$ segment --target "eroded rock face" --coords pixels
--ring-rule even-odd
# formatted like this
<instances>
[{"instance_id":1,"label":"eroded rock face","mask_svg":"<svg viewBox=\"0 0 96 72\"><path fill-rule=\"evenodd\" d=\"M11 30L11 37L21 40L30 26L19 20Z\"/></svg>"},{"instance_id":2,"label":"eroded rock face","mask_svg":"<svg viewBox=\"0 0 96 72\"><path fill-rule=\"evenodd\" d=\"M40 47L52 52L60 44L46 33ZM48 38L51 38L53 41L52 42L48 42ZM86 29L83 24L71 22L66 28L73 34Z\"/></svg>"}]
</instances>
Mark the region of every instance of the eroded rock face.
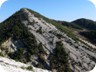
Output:
<instances>
[{"instance_id":1,"label":"eroded rock face","mask_svg":"<svg viewBox=\"0 0 96 72\"><path fill-rule=\"evenodd\" d=\"M46 22L43 18L39 18L37 17L32 13L28 10L27 9L23 9L20 11L22 12L17 15L21 17L20 18L21 21L28 29L35 37L37 41L38 45L40 43L42 43L43 47L47 54L48 55L44 55L44 59L46 60L46 64L50 67L49 58L50 53L53 53L53 49L55 48L57 40L58 41L62 41L62 42L64 45L66 51L69 55L69 61L70 67L73 72L85 72L92 69L94 67L96 60L96 53L94 51L90 51L88 46L79 41L77 42L72 39L73 38L68 37L66 33L62 32L55 27L55 26L50 23ZM19 41L12 41L11 38L10 39L3 43L2 46L2 47L10 49L10 50L7 51L12 52L13 52L19 47L19 48L23 46L21 42L21 46L20 44L19 46L20 43ZM32 57L32 61L36 64L37 63L39 63L35 60L38 59L37 57L33 55ZM24 19L23 20L22 15L26 15L23 17L27 17ZM95 61L93 59L94 57Z\"/></svg>"},{"instance_id":2,"label":"eroded rock face","mask_svg":"<svg viewBox=\"0 0 96 72\"><path fill-rule=\"evenodd\" d=\"M32 25L28 25L28 22L24 24L30 28L30 32L32 32L35 36L38 41L42 42L45 47L52 52L52 51L55 47L55 46L56 41L62 40L63 43L66 48L69 52L69 54L70 58L69 58L72 70L77 72L78 71L84 72L88 70L91 70L94 66L95 62L90 59L89 56L91 56L95 58L96 58L96 54L92 52L87 49L87 46L82 43L76 43L73 39L69 38L66 34L61 32L57 29L53 25L48 23L41 18L41 19L36 18L36 17L25 9L25 10L29 17L28 16L29 20L29 21L33 21L32 20L36 22L38 22L33 25L31 24ZM41 26L42 28L43 33L41 34L36 32L36 30L38 30ZM62 38L61 39L57 39L59 38L55 35L57 34L61 34L62 36ZM49 33L49 31L52 31L52 33ZM53 43L49 44L51 43L49 42L55 42Z\"/></svg>"}]
</instances>

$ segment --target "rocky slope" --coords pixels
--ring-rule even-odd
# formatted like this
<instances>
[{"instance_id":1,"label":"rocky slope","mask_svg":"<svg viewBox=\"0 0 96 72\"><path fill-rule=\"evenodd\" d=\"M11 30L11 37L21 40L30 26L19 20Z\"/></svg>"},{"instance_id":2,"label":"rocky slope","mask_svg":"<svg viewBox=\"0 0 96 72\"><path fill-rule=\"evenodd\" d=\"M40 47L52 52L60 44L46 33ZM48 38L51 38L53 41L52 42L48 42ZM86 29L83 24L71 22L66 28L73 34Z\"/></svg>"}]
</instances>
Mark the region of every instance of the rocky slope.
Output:
<instances>
[{"instance_id":1,"label":"rocky slope","mask_svg":"<svg viewBox=\"0 0 96 72\"><path fill-rule=\"evenodd\" d=\"M9 58L10 58L21 61L22 62L29 63L36 67L37 67L50 70L55 72L70 72L69 68L73 72L85 72L90 70L94 67L96 60L96 49L95 49L84 43L80 40L77 37L76 39L78 40L73 40L66 32L62 31L61 32L62 25L57 25L59 24L55 22L35 12L25 8L17 12L1 24L0 33L1 38L0 39L0 54Z\"/></svg>"},{"instance_id":2,"label":"rocky slope","mask_svg":"<svg viewBox=\"0 0 96 72\"><path fill-rule=\"evenodd\" d=\"M3 72L52 72L50 71L41 69L33 67L33 66L29 64L25 64L20 62L17 62L11 59L3 58L5 57L0 57L0 71Z\"/></svg>"}]
</instances>

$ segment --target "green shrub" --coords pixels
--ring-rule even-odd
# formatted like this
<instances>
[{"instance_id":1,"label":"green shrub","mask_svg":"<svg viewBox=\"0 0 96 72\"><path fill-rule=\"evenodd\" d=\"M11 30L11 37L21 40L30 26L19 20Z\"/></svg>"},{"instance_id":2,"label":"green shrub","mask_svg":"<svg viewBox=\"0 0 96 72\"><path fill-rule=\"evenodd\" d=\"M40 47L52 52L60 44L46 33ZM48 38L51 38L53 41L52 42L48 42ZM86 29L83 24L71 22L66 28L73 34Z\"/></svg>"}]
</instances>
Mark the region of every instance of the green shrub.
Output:
<instances>
[{"instance_id":1,"label":"green shrub","mask_svg":"<svg viewBox=\"0 0 96 72\"><path fill-rule=\"evenodd\" d=\"M38 48L40 54L45 54L46 55L47 54L43 47L42 43L39 43Z\"/></svg>"},{"instance_id":2,"label":"green shrub","mask_svg":"<svg viewBox=\"0 0 96 72\"><path fill-rule=\"evenodd\" d=\"M32 71L33 69L33 67L31 66L29 66L25 69Z\"/></svg>"},{"instance_id":3,"label":"green shrub","mask_svg":"<svg viewBox=\"0 0 96 72\"><path fill-rule=\"evenodd\" d=\"M56 48L55 48L52 56L51 57L50 63L51 69L56 69L57 71L58 72L70 72L70 69L68 61L68 55L64 49L63 44L61 42L57 42L56 44Z\"/></svg>"},{"instance_id":4,"label":"green shrub","mask_svg":"<svg viewBox=\"0 0 96 72\"><path fill-rule=\"evenodd\" d=\"M40 27L36 32L40 33L41 35L42 33L42 27Z\"/></svg>"}]
</instances>

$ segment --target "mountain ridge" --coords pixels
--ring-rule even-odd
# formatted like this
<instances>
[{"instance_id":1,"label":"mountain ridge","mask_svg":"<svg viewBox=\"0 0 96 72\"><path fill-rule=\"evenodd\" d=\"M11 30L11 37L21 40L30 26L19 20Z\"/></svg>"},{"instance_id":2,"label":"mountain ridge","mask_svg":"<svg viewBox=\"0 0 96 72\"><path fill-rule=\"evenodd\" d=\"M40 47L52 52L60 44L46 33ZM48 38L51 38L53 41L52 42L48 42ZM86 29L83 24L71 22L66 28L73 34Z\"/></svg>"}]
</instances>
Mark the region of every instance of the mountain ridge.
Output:
<instances>
[{"instance_id":1,"label":"mountain ridge","mask_svg":"<svg viewBox=\"0 0 96 72\"><path fill-rule=\"evenodd\" d=\"M68 30L67 28L63 26L58 24L58 23L43 16L29 9L23 8L24 9L20 9L20 11L18 11L6 20L0 25L0 54L9 58L10 58L21 61L21 62L30 63L34 66L39 68L51 70L51 71L62 72L67 71L65 72L70 72L70 68L73 72L81 71L84 72L88 70L90 70L94 67L95 61L92 59L95 59L95 53L93 49L93 47L91 51L90 51L88 46L83 43L76 38L74 38L78 40L74 40L70 31L66 31ZM70 35L67 35L69 34L70 32ZM87 59L87 63L86 61Z\"/></svg>"}]
</instances>

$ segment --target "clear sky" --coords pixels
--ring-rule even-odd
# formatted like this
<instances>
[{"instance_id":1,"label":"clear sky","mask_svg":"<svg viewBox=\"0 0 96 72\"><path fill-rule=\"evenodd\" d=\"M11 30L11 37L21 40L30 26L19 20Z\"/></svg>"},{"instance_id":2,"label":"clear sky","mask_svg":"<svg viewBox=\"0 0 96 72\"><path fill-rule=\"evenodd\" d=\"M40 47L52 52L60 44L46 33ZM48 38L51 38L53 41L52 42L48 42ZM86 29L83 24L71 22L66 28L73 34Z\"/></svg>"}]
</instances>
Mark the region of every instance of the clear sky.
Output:
<instances>
[{"instance_id":1,"label":"clear sky","mask_svg":"<svg viewBox=\"0 0 96 72\"><path fill-rule=\"evenodd\" d=\"M94 5L90 2L87 0L8 0L8 1L4 3L0 9L0 21L2 21L9 17L10 16L21 8L29 8L36 11L37 12L38 12L47 17L53 19L59 20L72 21L79 18L84 18L96 20L96 9Z\"/></svg>"}]
</instances>

